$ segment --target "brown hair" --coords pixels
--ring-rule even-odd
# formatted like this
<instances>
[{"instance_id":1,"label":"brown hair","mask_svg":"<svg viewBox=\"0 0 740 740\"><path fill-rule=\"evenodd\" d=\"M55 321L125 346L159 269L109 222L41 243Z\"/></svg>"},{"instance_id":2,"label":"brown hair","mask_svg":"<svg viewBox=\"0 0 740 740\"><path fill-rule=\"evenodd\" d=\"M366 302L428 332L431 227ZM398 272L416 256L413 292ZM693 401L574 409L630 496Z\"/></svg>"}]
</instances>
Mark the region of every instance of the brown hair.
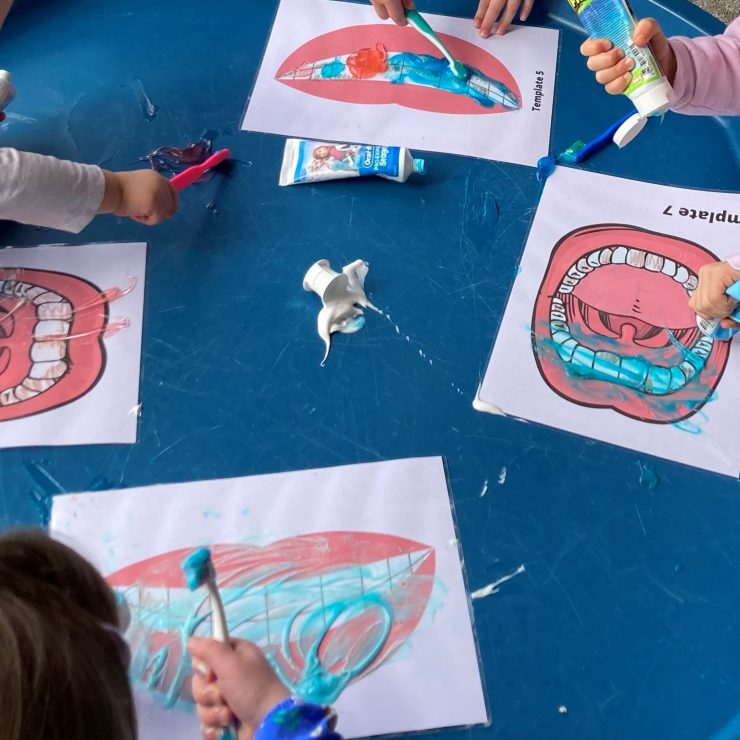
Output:
<instances>
[{"instance_id":1,"label":"brown hair","mask_svg":"<svg viewBox=\"0 0 740 740\"><path fill-rule=\"evenodd\" d=\"M132 695L119 639L113 630L102 625L118 625L117 607L114 594L93 566L67 546L53 540L40 530L16 531L0 537L0 719L0 740L26 740L31 737L46 740L136 740L136 726Z\"/></svg>"}]
</instances>

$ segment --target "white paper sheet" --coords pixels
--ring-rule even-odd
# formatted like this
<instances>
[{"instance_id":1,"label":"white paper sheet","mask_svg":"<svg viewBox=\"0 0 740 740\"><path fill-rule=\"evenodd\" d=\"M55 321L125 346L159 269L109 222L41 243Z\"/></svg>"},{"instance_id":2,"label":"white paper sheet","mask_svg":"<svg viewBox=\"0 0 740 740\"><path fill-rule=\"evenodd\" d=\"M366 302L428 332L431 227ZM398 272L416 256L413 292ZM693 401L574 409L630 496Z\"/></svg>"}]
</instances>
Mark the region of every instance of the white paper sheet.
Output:
<instances>
[{"instance_id":1,"label":"white paper sheet","mask_svg":"<svg viewBox=\"0 0 740 740\"><path fill-rule=\"evenodd\" d=\"M400 146L479 157L533 166L548 152L558 43L558 31L516 25L505 36L482 40L470 19L424 14L428 21L458 59L514 92L521 105L504 112L502 104L487 109L466 95L435 89L439 77L428 86L384 82L369 78L369 71L359 73L362 79L325 79L324 67L314 66L314 79L279 81L275 79L310 63L333 60L383 43L391 63L393 53L410 52L441 57L441 53L412 27L397 28L391 21L381 22L370 5L323 0L282 0L242 127L244 129L322 140Z\"/></svg>"},{"instance_id":2,"label":"white paper sheet","mask_svg":"<svg viewBox=\"0 0 740 740\"><path fill-rule=\"evenodd\" d=\"M111 243L63 246L0 249L0 427L0 448L27 446L115 443L135 443L138 414L129 412L138 404L139 375L146 252L146 243ZM121 295L110 292L116 289L125 293Z\"/></svg>"},{"instance_id":3,"label":"white paper sheet","mask_svg":"<svg viewBox=\"0 0 740 740\"><path fill-rule=\"evenodd\" d=\"M702 341L687 302L700 265L730 256L740 250L740 195L666 187L559 167L546 185L475 407L523 418L642 452L728 475L740 474L740 428L737 423L740 398L740 351L736 343ZM619 355L591 355L581 348L571 355L575 343L567 339L568 332L582 347ZM538 352L533 351L530 327L536 332ZM674 368L670 383L667 368ZM561 326L564 312L568 326Z\"/></svg>"},{"instance_id":4,"label":"white paper sheet","mask_svg":"<svg viewBox=\"0 0 740 740\"><path fill-rule=\"evenodd\" d=\"M173 691L172 666L179 664L179 649L174 647L154 692L145 692L140 681L142 649L135 632L142 612L135 607L149 598L149 613L157 613L151 602L166 591L149 582L142 593L133 583L143 584L147 578L141 568L121 574L119 569L172 550L211 545L219 579L245 567L236 577L241 586L251 573L254 580L227 609L232 633L273 646L281 633L280 607L294 611L293 589L300 588L299 603L311 603L318 585L322 598L314 603L319 617L338 598L351 601L371 592L393 602L393 624L403 631L394 640L396 651L348 686L336 704L340 717L339 730L348 738L487 722L487 714L442 458L423 458L258 476L54 497L51 532L69 541L102 570L131 603L135 622L127 634L134 648L134 671L142 740L197 740L200 735L195 716L178 702L168 713L162 706L164 693ZM187 592L181 585L167 589L167 614L175 616L172 631L178 645L188 610L180 604L199 604L204 596ZM240 552L260 547L250 567L233 565L239 554L221 558L218 544L231 544ZM158 585L168 573L178 581L180 553L168 567L159 566ZM248 598L258 604L240 628L235 626ZM271 554L283 581L264 575ZM269 602L269 620L264 620L263 599ZM235 592L233 580L231 590L223 589L225 601ZM362 605L355 615L368 615L367 607ZM338 637L329 633L325 647Z\"/></svg>"}]
</instances>

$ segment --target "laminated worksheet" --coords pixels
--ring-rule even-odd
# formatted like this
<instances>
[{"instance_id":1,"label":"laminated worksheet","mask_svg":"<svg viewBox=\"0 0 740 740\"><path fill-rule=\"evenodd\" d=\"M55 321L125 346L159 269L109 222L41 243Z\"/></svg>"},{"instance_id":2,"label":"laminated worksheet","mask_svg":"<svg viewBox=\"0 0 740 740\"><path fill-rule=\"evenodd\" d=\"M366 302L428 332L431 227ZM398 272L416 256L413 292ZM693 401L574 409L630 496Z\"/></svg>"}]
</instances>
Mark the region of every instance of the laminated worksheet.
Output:
<instances>
[{"instance_id":1,"label":"laminated worksheet","mask_svg":"<svg viewBox=\"0 0 740 740\"><path fill-rule=\"evenodd\" d=\"M548 153L558 46L558 30L515 25L505 36L482 39L471 19L429 14L424 16L454 57L465 66L467 79L457 79L440 51L410 25L401 28L390 21L381 22L370 5L331 0L282 0L241 128L319 140L409 147L535 166L539 158Z\"/></svg>"},{"instance_id":2,"label":"laminated worksheet","mask_svg":"<svg viewBox=\"0 0 740 740\"><path fill-rule=\"evenodd\" d=\"M126 635L131 647L133 679L142 740L197 740L201 737L190 694L191 666L183 647L189 635L209 635L211 630L209 601L204 590L188 591L181 570L182 560L198 546L210 546L231 635L258 643L289 690L312 701L336 705L340 732L349 738L484 723L488 717L443 461L439 458L422 458L248 477L59 496L54 498L51 533L76 548L99 568L127 606L131 619Z\"/></svg>"},{"instance_id":3,"label":"laminated worksheet","mask_svg":"<svg viewBox=\"0 0 740 740\"><path fill-rule=\"evenodd\" d=\"M704 336L687 302L697 286L700 267L740 252L740 195L675 188L558 167L544 189L489 363L475 403L480 410L511 415L678 462L733 476L740 474L740 352L736 341L729 342Z\"/></svg>"}]
</instances>

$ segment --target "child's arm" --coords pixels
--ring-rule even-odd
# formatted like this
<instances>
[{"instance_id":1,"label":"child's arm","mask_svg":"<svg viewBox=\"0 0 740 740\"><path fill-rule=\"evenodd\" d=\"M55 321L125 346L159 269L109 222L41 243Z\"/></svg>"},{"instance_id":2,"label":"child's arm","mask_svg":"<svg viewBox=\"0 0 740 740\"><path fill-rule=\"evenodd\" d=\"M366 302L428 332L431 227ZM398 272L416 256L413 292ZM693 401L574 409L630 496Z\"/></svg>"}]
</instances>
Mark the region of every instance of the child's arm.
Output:
<instances>
[{"instance_id":1,"label":"child's arm","mask_svg":"<svg viewBox=\"0 0 740 740\"><path fill-rule=\"evenodd\" d=\"M721 36L688 39L681 37L666 39L657 21L650 19L642 20L637 24L633 38L636 45L645 46L650 43L659 64L668 80L674 87L675 97L672 103L672 110L685 114L740 115L740 18L734 21ZM581 47L581 53L588 58L587 66L610 94L621 94L630 82L634 61L625 55L623 50L613 48L607 39L588 39Z\"/></svg>"},{"instance_id":2,"label":"child's arm","mask_svg":"<svg viewBox=\"0 0 740 740\"><path fill-rule=\"evenodd\" d=\"M208 677L196 672L192 679L192 692L205 740L215 740L220 737L223 728L229 727L236 716L240 725L239 740L342 740L335 730L336 716L331 709L291 698L290 693L280 680L260 649L252 643L242 640L232 640L232 646L228 647L212 639L191 638L188 643L188 650L191 656L205 665L209 671Z\"/></svg>"},{"instance_id":3,"label":"child's arm","mask_svg":"<svg viewBox=\"0 0 740 740\"><path fill-rule=\"evenodd\" d=\"M80 164L38 154L23 152L8 148L0 148L0 218L45 227L78 233L99 213L114 213L153 225L172 215L177 208L177 194L166 179L149 170L119 173L105 171L96 166Z\"/></svg>"}]
</instances>

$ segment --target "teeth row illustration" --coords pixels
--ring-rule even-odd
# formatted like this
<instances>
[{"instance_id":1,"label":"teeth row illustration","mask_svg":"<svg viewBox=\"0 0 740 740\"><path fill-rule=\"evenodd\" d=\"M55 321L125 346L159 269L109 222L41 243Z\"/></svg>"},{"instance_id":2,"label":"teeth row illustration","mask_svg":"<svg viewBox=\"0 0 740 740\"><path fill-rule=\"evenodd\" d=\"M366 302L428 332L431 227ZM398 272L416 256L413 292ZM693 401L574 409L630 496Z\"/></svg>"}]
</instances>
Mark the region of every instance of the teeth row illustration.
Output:
<instances>
[{"instance_id":1,"label":"teeth row illustration","mask_svg":"<svg viewBox=\"0 0 740 740\"><path fill-rule=\"evenodd\" d=\"M570 293L583 277L597 268L611 264L626 264L636 268L666 275L672 278L686 289L690 296L698 285L698 277L684 266L670 259L651 253L621 246L603 248L579 259L577 263L570 268L558 289L559 293Z\"/></svg>"},{"instance_id":2,"label":"teeth row illustration","mask_svg":"<svg viewBox=\"0 0 740 740\"><path fill-rule=\"evenodd\" d=\"M8 406L31 398L53 387L67 371L67 340L73 316L72 305L61 296L44 288L14 280L0 281L0 295L19 298L20 304L31 301L36 308L36 322L34 330L34 339L30 352L32 363L28 376L18 385L0 392L0 406Z\"/></svg>"},{"instance_id":3,"label":"teeth row illustration","mask_svg":"<svg viewBox=\"0 0 740 740\"><path fill-rule=\"evenodd\" d=\"M685 358L676 366L668 368L654 365L640 357L621 356L610 351L594 351L578 342L571 334L563 301L557 297L553 297L550 312L550 330L552 339L562 360L578 369L591 371L597 376L605 380L610 380L657 395L663 395L680 390L698 373L702 370L712 350L714 340L702 335L687 352Z\"/></svg>"}]
</instances>

